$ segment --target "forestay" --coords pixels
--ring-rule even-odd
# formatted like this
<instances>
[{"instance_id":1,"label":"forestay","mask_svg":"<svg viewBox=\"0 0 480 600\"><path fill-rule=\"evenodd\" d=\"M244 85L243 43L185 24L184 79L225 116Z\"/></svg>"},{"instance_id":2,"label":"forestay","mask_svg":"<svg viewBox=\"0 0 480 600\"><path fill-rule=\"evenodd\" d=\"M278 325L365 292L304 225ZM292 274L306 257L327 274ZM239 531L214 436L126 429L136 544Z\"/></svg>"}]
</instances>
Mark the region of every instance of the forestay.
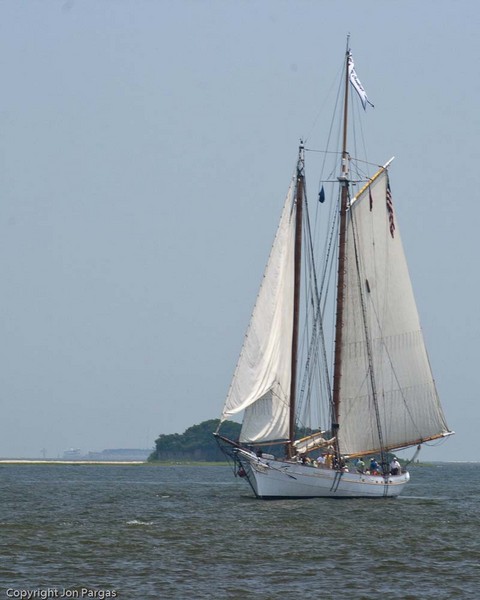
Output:
<instances>
[{"instance_id":1,"label":"forestay","mask_svg":"<svg viewBox=\"0 0 480 600\"><path fill-rule=\"evenodd\" d=\"M378 430L380 425L385 449L399 448L445 434L448 430L438 397L428 359L396 218L387 205L388 174L385 169L370 186L353 202L348 214L346 258L346 295L343 336L339 415L339 443L341 452L348 455L379 451L381 446ZM369 364L372 365L377 399L376 410Z\"/></svg>"},{"instance_id":2,"label":"forestay","mask_svg":"<svg viewBox=\"0 0 480 600\"><path fill-rule=\"evenodd\" d=\"M240 438L240 442L247 443L284 439L288 438L289 402L291 375L291 358L293 315L295 210L295 181L292 181L284 206L279 227L272 248L263 279L221 418L222 421L245 410Z\"/></svg>"}]
</instances>

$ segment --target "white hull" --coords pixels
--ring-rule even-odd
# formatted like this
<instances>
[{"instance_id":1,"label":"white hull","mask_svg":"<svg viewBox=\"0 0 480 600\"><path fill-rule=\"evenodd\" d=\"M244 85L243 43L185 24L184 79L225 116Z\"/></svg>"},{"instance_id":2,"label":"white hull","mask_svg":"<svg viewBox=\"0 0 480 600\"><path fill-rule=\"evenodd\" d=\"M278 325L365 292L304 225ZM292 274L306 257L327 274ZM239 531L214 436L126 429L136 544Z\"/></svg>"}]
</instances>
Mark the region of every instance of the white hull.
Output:
<instances>
[{"instance_id":1,"label":"white hull","mask_svg":"<svg viewBox=\"0 0 480 600\"><path fill-rule=\"evenodd\" d=\"M256 496L260 498L298 498L321 497L364 498L374 498L395 497L399 495L410 478L408 472L395 476L386 477L352 472L342 472L327 468L307 466L293 461L273 460L259 458L252 453L242 449L237 449L237 457Z\"/></svg>"}]
</instances>

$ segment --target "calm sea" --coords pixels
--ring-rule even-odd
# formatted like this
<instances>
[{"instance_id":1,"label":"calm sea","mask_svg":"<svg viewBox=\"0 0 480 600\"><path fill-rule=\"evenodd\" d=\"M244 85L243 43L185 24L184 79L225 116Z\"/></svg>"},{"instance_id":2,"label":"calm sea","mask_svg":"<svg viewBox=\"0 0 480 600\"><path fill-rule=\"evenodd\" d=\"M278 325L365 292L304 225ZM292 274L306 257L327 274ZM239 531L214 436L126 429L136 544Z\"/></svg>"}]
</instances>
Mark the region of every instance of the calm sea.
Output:
<instances>
[{"instance_id":1,"label":"calm sea","mask_svg":"<svg viewBox=\"0 0 480 600\"><path fill-rule=\"evenodd\" d=\"M400 498L383 500L332 500L328 499L261 501L253 498L245 481L234 478L229 467L153 466L0 466L0 598L43 598L200 599L265 599L290 598L313 599L473 599L480 599L480 464L449 464L413 467L411 482Z\"/></svg>"}]
</instances>

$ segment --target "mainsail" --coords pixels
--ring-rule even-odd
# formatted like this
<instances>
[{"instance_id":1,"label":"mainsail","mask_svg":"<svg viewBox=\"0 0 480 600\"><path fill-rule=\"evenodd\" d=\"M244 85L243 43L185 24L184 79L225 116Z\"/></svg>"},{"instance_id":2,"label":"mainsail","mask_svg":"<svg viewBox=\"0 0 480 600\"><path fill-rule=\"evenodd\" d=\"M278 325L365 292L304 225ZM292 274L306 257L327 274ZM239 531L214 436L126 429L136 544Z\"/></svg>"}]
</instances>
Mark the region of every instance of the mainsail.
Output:
<instances>
[{"instance_id":1,"label":"mainsail","mask_svg":"<svg viewBox=\"0 0 480 600\"><path fill-rule=\"evenodd\" d=\"M245 410L240 441L246 443L284 439L288 439L289 407L293 313L295 213L295 181L292 181L285 202L280 223L265 271L262 283L244 341L240 356L221 417L222 421Z\"/></svg>"},{"instance_id":2,"label":"mainsail","mask_svg":"<svg viewBox=\"0 0 480 600\"><path fill-rule=\"evenodd\" d=\"M348 214L346 250L345 303L343 321L342 363L338 420L340 424L338 439L342 454L355 455L408 446L446 434L448 429L438 397L425 346L399 231L391 202L391 196L387 198L388 172L384 170L352 201Z\"/></svg>"}]
</instances>

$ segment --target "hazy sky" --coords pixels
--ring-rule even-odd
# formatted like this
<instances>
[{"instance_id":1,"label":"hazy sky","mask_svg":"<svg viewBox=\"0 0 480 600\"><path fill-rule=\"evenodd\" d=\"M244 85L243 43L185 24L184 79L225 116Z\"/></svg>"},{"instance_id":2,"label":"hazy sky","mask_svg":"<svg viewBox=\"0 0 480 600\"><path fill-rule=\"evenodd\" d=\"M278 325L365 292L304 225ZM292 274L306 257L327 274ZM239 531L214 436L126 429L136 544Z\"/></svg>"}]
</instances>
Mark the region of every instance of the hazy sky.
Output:
<instances>
[{"instance_id":1,"label":"hazy sky","mask_svg":"<svg viewBox=\"0 0 480 600\"><path fill-rule=\"evenodd\" d=\"M252 1L8 1L0 2L0 456L57 456L72 446L85 451L116 447L150 447L159 433L173 433L220 414L295 161L299 138L308 134L319 148L330 124L331 106L325 104L342 63L348 31L359 76L375 106L366 117L369 154L379 164L396 155L391 171L392 189L431 362L447 419L456 436L420 456L434 460L480 460L478 383L480 330L478 314L480 213L473 167L478 156L480 87L479 82L478 1Z\"/></svg>"}]
</instances>

